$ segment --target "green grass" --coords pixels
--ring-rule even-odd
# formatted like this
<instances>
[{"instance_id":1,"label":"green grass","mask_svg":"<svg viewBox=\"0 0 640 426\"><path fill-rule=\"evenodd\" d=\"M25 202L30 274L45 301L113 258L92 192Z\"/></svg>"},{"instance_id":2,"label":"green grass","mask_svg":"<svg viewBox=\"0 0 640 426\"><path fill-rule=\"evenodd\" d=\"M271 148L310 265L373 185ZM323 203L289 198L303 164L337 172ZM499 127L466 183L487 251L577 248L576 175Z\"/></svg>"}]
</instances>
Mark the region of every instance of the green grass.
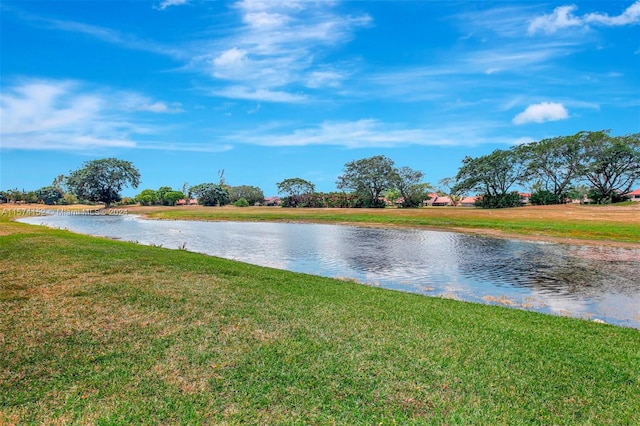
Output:
<instances>
[{"instance_id":1,"label":"green grass","mask_svg":"<svg viewBox=\"0 0 640 426\"><path fill-rule=\"evenodd\" d=\"M530 207L514 209L491 210L460 208L392 209L295 209L273 208L202 208L198 209L178 208L159 208L147 212L147 217L159 219L265 221L286 221L365 224L392 226L426 227L461 230L495 230L511 234L605 241L640 243L640 212L629 211L623 218L617 218L606 208L576 206L553 206L549 209ZM585 212L595 217L581 217Z\"/></svg>"},{"instance_id":2,"label":"green grass","mask_svg":"<svg viewBox=\"0 0 640 426\"><path fill-rule=\"evenodd\" d=\"M561 317L389 291L341 281L259 267L177 250L171 250L73 234L68 232L0 221L0 424L439 424L640 424L640 331Z\"/></svg>"}]
</instances>

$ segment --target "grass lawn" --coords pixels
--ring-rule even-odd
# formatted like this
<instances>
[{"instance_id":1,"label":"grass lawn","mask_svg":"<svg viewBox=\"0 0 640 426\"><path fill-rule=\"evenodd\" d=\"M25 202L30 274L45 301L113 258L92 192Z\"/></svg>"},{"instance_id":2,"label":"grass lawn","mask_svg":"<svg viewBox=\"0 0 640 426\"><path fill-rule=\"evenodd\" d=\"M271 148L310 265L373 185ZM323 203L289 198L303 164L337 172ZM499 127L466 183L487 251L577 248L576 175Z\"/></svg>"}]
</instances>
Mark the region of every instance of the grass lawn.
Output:
<instances>
[{"instance_id":1,"label":"grass lawn","mask_svg":"<svg viewBox=\"0 0 640 426\"><path fill-rule=\"evenodd\" d=\"M131 208L130 212L144 214L149 218L168 219L203 220L295 221L353 223L394 226L426 227L487 233L498 236L502 235L544 239L557 238L573 242L578 241L612 242L637 244L640 248L640 202L631 205L617 206L587 206L573 205L528 207L494 210L441 207L414 209L293 209L270 207L259 207L237 208L228 205L223 208L198 206L160 207L141 207Z\"/></svg>"},{"instance_id":2,"label":"grass lawn","mask_svg":"<svg viewBox=\"0 0 640 426\"><path fill-rule=\"evenodd\" d=\"M574 319L390 291L329 279L253 266L183 251L144 246L10 222L0 217L0 424L511 424L640 424L640 331Z\"/></svg>"}]
</instances>

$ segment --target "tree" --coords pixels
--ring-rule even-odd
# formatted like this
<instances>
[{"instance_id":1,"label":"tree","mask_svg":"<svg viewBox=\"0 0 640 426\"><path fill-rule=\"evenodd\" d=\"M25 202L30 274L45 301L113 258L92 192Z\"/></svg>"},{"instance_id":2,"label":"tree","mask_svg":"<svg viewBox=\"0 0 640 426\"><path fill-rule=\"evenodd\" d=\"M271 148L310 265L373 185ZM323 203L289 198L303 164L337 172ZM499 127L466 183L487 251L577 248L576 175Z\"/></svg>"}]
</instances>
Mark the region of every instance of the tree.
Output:
<instances>
[{"instance_id":1,"label":"tree","mask_svg":"<svg viewBox=\"0 0 640 426\"><path fill-rule=\"evenodd\" d=\"M289 178L277 183L278 193L285 196L283 202L283 206L294 207L305 207L315 191L315 185L312 183L301 178Z\"/></svg>"},{"instance_id":2,"label":"tree","mask_svg":"<svg viewBox=\"0 0 640 426\"><path fill-rule=\"evenodd\" d=\"M59 175L55 178L54 179L51 186L52 186L58 189L62 192L64 193L65 191L63 187L66 179L66 176L62 175Z\"/></svg>"},{"instance_id":3,"label":"tree","mask_svg":"<svg viewBox=\"0 0 640 426\"><path fill-rule=\"evenodd\" d=\"M128 186L135 188L139 185L140 179L140 174L137 168L130 162L113 158L102 159L85 162L83 167L70 173L66 180L66 185L72 193L81 199L96 202L104 202L107 208L113 203L119 201L121 197L120 193L123 187Z\"/></svg>"},{"instance_id":4,"label":"tree","mask_svg":"<svg viewBox=\"0 0 640 426\"><path fill-rule=\"evenodd\" d=\"M520 205L519 201L513 195L511 189L516 183L522 183L526 176L526 169L523 159L522 151L518 146L508 150L495 150L490 154L476 158L466 157L462 160L463 164L456 176L457 183L452 190L457 193L475 191L482 194L481 206L485 208L512 207Z\"/></svg>"},{"instance_id":5,"label":"tree","mask_svg":"<svg viewBox=\"0 0 640 426\"><path fill-rule=\"evenodd\" d=\"M229 194L227 189L221 185L210 183L204 183L197 185L190 188L190 192L194 194L198 199L198 204L208 206L223 206L229 203Z\"/></svg>"},{"instance_id":6,"label":"tree","mask_svg":"<svg viewBox=\"0 0 640 426\"><path fill-rule=\"evenodd\" d=\"M186 200L189 204L191 198L191 194L190 189L188 185L188 182L184 182L182 188L182 193L183 193Z\"/></svg>"},{"instance_id":7,"label":"tree","mask_svg":"<svg viewBox=\"0 0 640 426\"><path fill-rule=\"evenodd\" d=\"M395 170L394 185L402 198L402 207L419 207L428 196L431 186L428 184L422 182L424 175L421 171L414 170L406 166Z\"/></svg>"},{"instance_id":8,"label":"tree","mask_svg":"<svg viewBox=\"0 0 640 426\"><path fill-rule=\"evenodd\" d=\"M526 180L536 179L540 186L536 192L545 191L539 194L544 196L544 204L564 204L567 197L568 191L575 179L579 176L581 159L581 133L571 136L551 138L521 146L521 151L523 155L523 160L526 164ZM556 199L554 201L547 193L551 194Z\"/></svg>"},{"instance_id":9,"label":"tree","mask_svg":"<svg viewBox=\"0 0 640 426\"><path fill-rule=\"evenodd\" d=\"M245 185L240 186L230 187L229 192L230 201L233 203L243 198L251 205L255 205L264 201L264 194L262 190L258 187L251 186Z\"/></svg>"},{"instance_id":10,"label":"tree","mask_svg":"<svg viewBox=\"0 0 640 426\"><path fill-rule=\"evenodd\" d=\"M59 188L52 185L51 186L43 187L36 191L37 200L41 200L44 204L49 205L53 205L58 203L62 199L64 195L63 191Z\"/></svg>"},{"instance_id":11,"label":"tree","mask_svg":"<svg viewBox=\"0 0 640 426\"><path fill-rule=\"evenodd\" d=\"M590 192L590 197L600 203L609 203L614 202L630 191L636 181L640 179L640 133L616 137L611 137L608 131L600 131L596 132L581 132L580 139L582 147L580 170L581 177L589 183L592 188Z\"/></svg>"},{"instance_id":12,"label":"tree","mask_svg":"<svg viewBox=\"0 0 640 426\"><path fill-rule=\"evenodd\" d=\"M158 203L158 197L157 192L151 189L143 189L135 198L137 202L144 206L149 206Z\"/></svg>"},{"instance_id":13,"label":"tree","mask_svg":"<svg viewBox=\"0 0 640 426\"><path fill-rule=\"evenodd\" d=\"M167 203L165 200L165 194L173 191L173 188L169 186L162 186L155 191L156 195L156 199L154 203L165 205L167 205Z\"/></svg>"},{"instance_id":14,"label":"tree","mask_svg":"<svg viewBox=\"0 0 640 426\"><path fill-rule=\"evenodd\" d=\"M351 191L361 197L366 207L384 207L386 203L380 198L383 191L393 188L397 180L397 176L393 161L387 157L379 155L346 163L343 171L343 175L339 176L336 184L338 189Z\"/></svg>"},{"instance_id":15,"label":"tree","mask_svg":"<svg viewBox=\"0 0 640 426\"><path fill-rule=\"evenodd\" d=\"M186 197L185 196L182 192L178 191L169 191L164 194L163 200L166 205L175 206L178 200L184 199Z\"/></svg>"}]
</instances>

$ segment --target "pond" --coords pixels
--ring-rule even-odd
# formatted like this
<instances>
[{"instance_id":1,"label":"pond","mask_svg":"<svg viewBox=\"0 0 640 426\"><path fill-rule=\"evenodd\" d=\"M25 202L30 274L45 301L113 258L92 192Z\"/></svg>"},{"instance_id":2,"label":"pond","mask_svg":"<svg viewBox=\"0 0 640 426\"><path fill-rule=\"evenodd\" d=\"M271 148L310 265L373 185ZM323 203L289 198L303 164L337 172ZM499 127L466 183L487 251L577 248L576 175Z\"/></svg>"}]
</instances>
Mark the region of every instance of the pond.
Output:
<instances>
[{"instance_id":1,"label":"pond","mask_svg":"<svg viewBox=\"0 0 640 426\"><path fill-rule=\"evenodd\" d=\"M102 236L175 249L179 248L258 265L323 276L357 281L369 285L427 295L491 304L587 319L596 319L626 327L640 328L640 250L630 249L527 242L448 232L411 229L391 229L338 225L253 222L207 222L146 220L133 215L115 216L76 216L53 215L24 218L19 221L67 229L80 233Z\"/></svg>"}]
</instances>

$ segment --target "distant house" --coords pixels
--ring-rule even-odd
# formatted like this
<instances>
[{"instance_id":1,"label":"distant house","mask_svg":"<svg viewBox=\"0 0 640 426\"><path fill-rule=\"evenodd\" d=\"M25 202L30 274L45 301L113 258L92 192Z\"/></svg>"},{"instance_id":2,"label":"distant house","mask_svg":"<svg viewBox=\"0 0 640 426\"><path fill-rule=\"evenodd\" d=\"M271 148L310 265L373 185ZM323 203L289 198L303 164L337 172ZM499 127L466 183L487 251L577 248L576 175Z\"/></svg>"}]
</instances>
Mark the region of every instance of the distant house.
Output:
<instances>
[{"instance_id":1,"label":"distant house","mask_svg":"<svg viewBox=\"0 0 640 426\"><path fill-rule=\"evenodd\" d=\"M468 196L464 197L460 200L459 205L463 207L475 207L475 205L476 201L480 198L477 196Z\"/></svg>"},{"instance_id":2,"label":"distant house","mask_svg":"<svg viewBox=\"0 0 640 426\"><path fill-rule=\"evenodd\" d=\"M640 202L640 188L639 188L627 194L627 196L632 200L630 201Z\"/></svg>"},{"instance_id":3,"label":"distant house","mask_svg":"<svg viewBox=\"0 0 640 426\"><path fill-rule=\"evenodd\" d=\"M569 202L572 204L589 204L591 203L591 199L589 199L587 195L585 195L580 198L575 199L571 199Z\"/></svg>"},{"instance_id":4,"label":"distant house","mask_svg":"<svg viewBox=\"0 0 640 426\"><path fill-rule=\"evenodd\" d=\"M429 206L449 206L453 205L452 201L450 197L442 196L441 196L436 193L433 193L429 194L430 198L426 201L426 205Z\"/></svg>"},{"instance_id":5,"label":"distant house","mask_svg":"<svg viewBox=\"0 0 640 426\"><path fill-rule=\"evenodd\" d=\"M184 199L181 199L176 202L176 205L198 205L198 200L196 199L192 199L188 200Z\"/></svg>"},{"instance_id":6,"label":"distant house","mask_svg":"<svg viewBox=\"0 0 640 426\"><path fill-rule=\"evenodd\" d=\"M528 204L530 203L531 193L520 193L520 200L521 204Z\"/></svg>"},{"instance_id":7,"label":"distant house","mask_svg":"<svg viewBox=\"0 0 640 426\"><path fill-rule=\"evenodd\" d=\"M273 197L269 197L264 199L264 203L262 203L266 206L280 206L282 201L281 201L280 197L275 196Z\"/></svg>"}]
</instances>

